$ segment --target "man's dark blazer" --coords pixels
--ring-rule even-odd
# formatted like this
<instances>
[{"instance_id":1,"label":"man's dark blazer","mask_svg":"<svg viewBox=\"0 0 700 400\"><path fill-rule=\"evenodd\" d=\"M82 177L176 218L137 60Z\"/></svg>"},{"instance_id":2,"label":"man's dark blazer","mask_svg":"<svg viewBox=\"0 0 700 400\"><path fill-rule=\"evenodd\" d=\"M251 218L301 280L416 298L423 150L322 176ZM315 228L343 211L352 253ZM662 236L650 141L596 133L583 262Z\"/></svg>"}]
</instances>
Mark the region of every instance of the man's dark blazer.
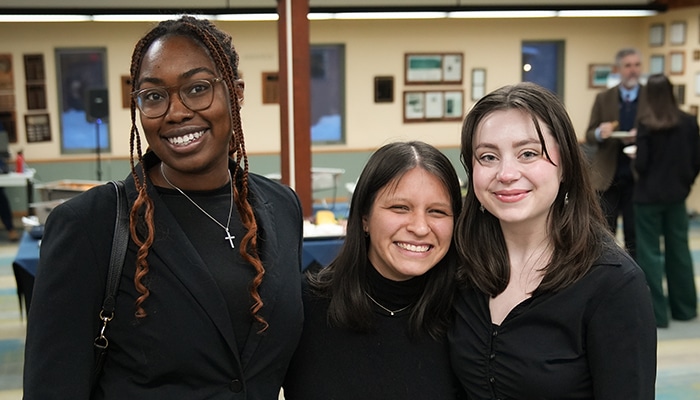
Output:
<instances>
[{"instance_id":1,"label":"man's dark blazer","mask_svg":"<svg viewBox=\"0 0 700 400\"><path fill-rule=\"evenodd\" d=\"M276 399L290 359L297 344L302 328L301 278L302 214L298 198L290 188L251 173L249 179L250 196L260 231L258 243L266 273L259 291L264 304L259 314L270 324L266 332L258 333L260 326L255 324L246 338L236 338L225 300L203 261L153 187L149 185L148 191L154 203L156 237L147 258L150 268L146 281L154 288L144 305L149 316L139 319L134 316L134 302L139 294L134 287L136 244L130 241L117 299L116 315L106 331L110 341L109 354L95 399ZM101 326L98 317L104 291L115 216L115 193L112 185L100 185L58 206L49 215L43 239L28 325L24 382L24 399L89 399L88 383L93 363L93 342ZM138 196L131 176L125 180L130 207ZM239 356L236 340L246 340Z\"/></svg>"},{"instance_id":2,"label":"man's dark blazer","mask_svg":"<svg viewBox=\"0 0 700 400\"><path fill-rule=\"evenodd\" d=\"M619 148L621 139L613 138L604 139L601 143L595 138L595 131L602 122L606 122L619 121L620 99L619 85L597 94L591 113L590 119L586 133L586 142L596 149L593 156L591 166L591 176L593 187L599 191L604 191L609 188L613 180L617 166L617 161L620 154ZM639 117L647 106L646 101L646 91L640 85L637 107L637 116L634 126L638 126Z\"/></svg>"}]
</instances>

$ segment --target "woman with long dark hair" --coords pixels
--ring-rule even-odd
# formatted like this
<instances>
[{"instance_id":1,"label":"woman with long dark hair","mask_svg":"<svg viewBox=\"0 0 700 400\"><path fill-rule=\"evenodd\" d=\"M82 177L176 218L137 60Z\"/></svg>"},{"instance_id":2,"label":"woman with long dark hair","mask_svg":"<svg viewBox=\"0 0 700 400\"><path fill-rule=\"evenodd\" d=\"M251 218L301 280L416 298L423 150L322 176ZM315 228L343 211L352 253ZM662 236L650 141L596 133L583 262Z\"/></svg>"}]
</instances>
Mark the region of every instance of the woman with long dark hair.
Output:
<instances>
[{"instance_id":1,"label":"woman with long dark hair","mask_svg":"<svg viewBox=\"0 0 700 400\"><path fill-rule=\"evenodd\" d=\"M359 399L406 400L452 400L458 398L458 386L450 367L445 333L452 319L452 302L455 291L455 255L452 237L455 218L461 208L461 196L458 178L450 160L436 148L422 141L388 143L373 153L359 177L351 200L345 241L336 259L326 268L310 273L304 296L305 319L303 333L284 384L284 395L287 400L355 400Z\"/></svg>"},{"instance_id":2,"label":"woman with long dark hair","mask_svg":"<svg viewBox=\"0 0 700 400\"><path fill-rule=\"evenodd\" d=\"M671 82L662 73L649 76L646 88L649 108L641 117L636 144L636 153L633 165L637 180L633 196L637 242L637 261L645 273L651 291L657 327L669 326L669 311L672 319L686 321L697 317L697 296L691 255L688 240L689 218L685 203L694 182L700 170L700 139L697 117L681 111L678 107ZM665 274L668 298L664 294L663 279ZM664 244L661 250L661 238Z\"/></svg>"}]
</instances>

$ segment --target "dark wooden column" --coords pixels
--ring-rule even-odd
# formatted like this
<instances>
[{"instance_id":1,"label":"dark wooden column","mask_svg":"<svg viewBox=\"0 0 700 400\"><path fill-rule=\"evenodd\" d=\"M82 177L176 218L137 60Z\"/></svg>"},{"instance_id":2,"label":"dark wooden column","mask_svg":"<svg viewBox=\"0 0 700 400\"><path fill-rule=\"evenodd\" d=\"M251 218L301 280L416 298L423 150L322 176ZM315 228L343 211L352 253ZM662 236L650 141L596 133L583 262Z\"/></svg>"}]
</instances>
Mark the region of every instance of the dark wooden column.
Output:
<instances>
[{"instance_id":1,"label":"dark wooden column","mask_svg":"<svg viewBox=\"0 0 700 400\"><path fill-rule=\"evenodd\" d=\"M294 188L301 200L304 216L309 218L312 214L311 162L310 107L310 81L309 24L307 15L309 10L308 0L278 0L279 79L280 91L281 151L281 168L282 182Z\"/></svg>"}]
</instances>

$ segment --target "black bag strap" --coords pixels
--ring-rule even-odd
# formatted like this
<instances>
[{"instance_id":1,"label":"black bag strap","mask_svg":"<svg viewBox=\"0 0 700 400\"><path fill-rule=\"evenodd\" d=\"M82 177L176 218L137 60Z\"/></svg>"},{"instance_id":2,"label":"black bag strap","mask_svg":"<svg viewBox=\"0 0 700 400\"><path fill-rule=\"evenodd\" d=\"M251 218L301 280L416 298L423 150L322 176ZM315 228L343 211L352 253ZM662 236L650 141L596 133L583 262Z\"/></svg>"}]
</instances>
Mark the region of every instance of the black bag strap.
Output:
<instances>
[{"instance_id":1,"label":"black bag strap","mask_svg":"<svg viewBox=\"0 0 700 400\"><path fill-rule=\"evenodd\" d=\"M128 203L126 197L123 181L111 181L110 183L115 186L116 194L116 216L110 260L104 299L99 316L103 323L100 333L94 341L96 353L96 362L95 369L93 373L93 383L100 374L106 354L106 350L109 343L105 335L108 322L112 320L114 316L114 311L118 286L125 258L129 237L129 220Z\"/></svg>"},{"instance_id":2,"label":"black bag strap","mask_svg":"<svg viewBox=\"0 0 700 400\"><path fill-rule=\"evenodd\" d=\"M123 181L110 181L115 186L117 203L116 206L116 216L112 247L111 252L110 263L103 305L103 313L113 314L115 305L115 300L123 266L129 237L129 227L128 208Z\"/></svg>"}]
</instances>

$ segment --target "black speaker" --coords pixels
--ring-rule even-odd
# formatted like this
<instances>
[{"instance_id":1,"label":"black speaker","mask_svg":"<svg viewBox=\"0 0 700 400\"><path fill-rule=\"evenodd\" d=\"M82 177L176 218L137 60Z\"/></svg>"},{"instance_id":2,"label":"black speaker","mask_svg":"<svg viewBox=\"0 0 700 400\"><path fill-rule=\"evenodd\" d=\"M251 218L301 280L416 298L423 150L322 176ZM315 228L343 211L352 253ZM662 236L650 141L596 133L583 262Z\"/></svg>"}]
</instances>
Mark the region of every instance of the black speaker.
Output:
<instances>
[{"instance_id":1,"label":"black speaker","mask_svg":"<svg viewBox=\"0 0 700 400\"><path fill-rule=\"evenodd\" d=\"M98 119L106 119L109 113L108 92L106 88L91 88L86 90L85 101L86 118L89 122L93 122Z\"/></svg>"}]
</instances>

